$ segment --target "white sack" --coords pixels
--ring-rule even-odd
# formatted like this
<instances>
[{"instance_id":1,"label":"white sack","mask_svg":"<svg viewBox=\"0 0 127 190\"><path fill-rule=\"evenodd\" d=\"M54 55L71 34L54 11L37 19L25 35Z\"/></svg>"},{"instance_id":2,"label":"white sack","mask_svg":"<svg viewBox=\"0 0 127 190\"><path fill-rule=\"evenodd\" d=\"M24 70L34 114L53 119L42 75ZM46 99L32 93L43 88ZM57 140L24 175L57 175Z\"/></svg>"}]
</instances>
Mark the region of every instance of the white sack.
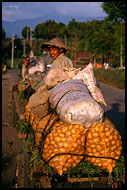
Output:
<instances>
[{"instance_id":1,"label":"white sack","mask_svg":"<svg viewBox=\"0 0 127 190\"><path fill-rule=\"evenodd\" d=\"M104 99L103 95L101 91L97 86L97 82L95 77L94 76L93 70L93 66L90 62L82 71L78 72L79 73L71 78L74 79L82 79L85 84L86 84L88 89L90 92L92 96L98 103L103 104L106 106L107 106L107 105Z\"/></svg>"},{"instance_id":2,"label":"white sack","mask_svg":"<svg viewBox=\"0 0 127 190\"><path fill-rule=\"evenodd\" d=\"M99 123L103 121L103 117L104 111L102 107L93 99L88 90L86 86L82 80L69 80L66 82L64 82L58 85L51 90L51 93L49 97L49 100L53 108L55 108L58 115L59 115L60 119L67 123L74 124L82 124L87 128L91 126L91 125L95 123Z\"/></svg>"}]
</instances>

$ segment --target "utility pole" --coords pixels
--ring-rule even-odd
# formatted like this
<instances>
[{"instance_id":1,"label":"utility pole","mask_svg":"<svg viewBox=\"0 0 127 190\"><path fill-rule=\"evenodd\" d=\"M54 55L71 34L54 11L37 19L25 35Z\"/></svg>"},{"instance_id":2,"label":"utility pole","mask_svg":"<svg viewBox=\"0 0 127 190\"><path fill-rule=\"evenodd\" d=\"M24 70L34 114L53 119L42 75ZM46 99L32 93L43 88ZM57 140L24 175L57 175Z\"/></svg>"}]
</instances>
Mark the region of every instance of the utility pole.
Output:
<instances>
[{"instance_id":1,"label":"utility pole","mask_svg":"<svg viewBox=\"0 0 127 190\"><path fill-rule=\"evenodd\" d=\"M25 38L23 41L23 53L25 56Z\"/></svg>"},{"instance_id":2,"label":"utility pole","mask_svg":"<svg viewBox=\"0 0 127 190\"><path fill-rule=\"evenodd\" d=\"M65 44L67 47L67 42L66 35L65 33Z\"/></svg>"},{"instance_id":3,"label":"utility pole","mask_svg":"<svg viewBox=\"0 0 127 190\"><path fill-rule=\"evenodd\" d=\"M75 66L77 63L77 32L75 30Z\"/></svg>"},{"instance_id":4,"label":"utility pole","mask_svg":"<svg viewBox=\"0 0 127 190\"><path fill-rule=\"evenodd\" d=\"M11 64L11 68L13 68L14 62L14 38L12 33L12 55Z\"/></svg>"},{"instance_id":5,"label":"utility pole","mask_svg":"<svg viewBox=\"0 0 127 190\"><path fill-rule=\"evenodd\" d=\"M30 49L32 46L32 30L30 28Z\"/></svg>"},{"instance_id":6,"label":"utility pole","mask_svg":"<svg viewBox=\"0 0 127 190\"><path fill-rule=\"evenodd\" d=\"M27 41L28 39L28 25L27 27Z\"/></svg>"},{"instance_id":7,"label":"utility pole","mask_svg":"<svg viewBox=\"0 0 127 190\"><path fill-rule=\"evenodd\" d=\"M121 30L120 33L120 67L122 70L123 66L123 52L122 39L122 25L121 23L120 30Z\"/></svg>"}]
</instances>

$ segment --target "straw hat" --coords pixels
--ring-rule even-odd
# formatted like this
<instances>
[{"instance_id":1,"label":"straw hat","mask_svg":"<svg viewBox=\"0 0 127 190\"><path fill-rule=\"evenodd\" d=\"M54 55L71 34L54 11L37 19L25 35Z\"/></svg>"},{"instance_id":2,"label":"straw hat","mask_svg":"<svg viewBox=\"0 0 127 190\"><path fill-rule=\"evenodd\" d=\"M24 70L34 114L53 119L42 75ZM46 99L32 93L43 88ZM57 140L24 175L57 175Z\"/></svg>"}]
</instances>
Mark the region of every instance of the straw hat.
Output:
<instances>
[{"instance_id":1,"label":"straw hat","mask_svg":"<svg viewBox=\"0 0 127 190\"><path fill-rule=\"evenodd\" d=\"M64 49L67 53L68 52L70 51L70 48L66 46L65 45L62 41L62 40L56 37L56 38L53 39L48 42L42 44L41 47L43 49L47 50L51 47L53 46Z\"/></svg>"},{"instance_id":2,"label":"straw hat","mask_svg":"<svg viewBox=\"0 0 127 190\"><path fill-rule=\"evenodd\" d=\"M30 59L28 55L22 55L22 59L24 60L28 60L29 62Z\"/></svg>"}]
</instances>

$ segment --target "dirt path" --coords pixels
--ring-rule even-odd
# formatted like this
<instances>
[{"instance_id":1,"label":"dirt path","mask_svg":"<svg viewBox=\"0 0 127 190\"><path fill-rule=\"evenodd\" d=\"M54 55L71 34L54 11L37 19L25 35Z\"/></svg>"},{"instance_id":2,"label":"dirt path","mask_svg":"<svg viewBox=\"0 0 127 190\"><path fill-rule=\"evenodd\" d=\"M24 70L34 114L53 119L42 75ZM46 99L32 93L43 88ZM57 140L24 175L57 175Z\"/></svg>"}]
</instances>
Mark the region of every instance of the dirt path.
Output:
<instances>
[{"instance_id":1,"label":"dirt path","mask_svg":"<svg viewBox=\"0 0 127 190\"><path fill-rule=\"evenodd\" d=\"M18 139L17 132L16 128L15 127L13 109L13 100L12 96L11 87L14 83L14 82L19 80L21 79L18 75L18 71L16 70L8 70L7 73L2 75L2 187L5 188L14 188L16 184L16 176L17 164L20 158L25 158L24 156L26 153L23 147L22 142ZM21 187L25 186L22 182ZM24 167L22 163L23 159L21 162L22 167ZM22 178L25 176L23 175L20 177ZM21 173L23 171L22 169Z\"/></svg>"}]
</instances>

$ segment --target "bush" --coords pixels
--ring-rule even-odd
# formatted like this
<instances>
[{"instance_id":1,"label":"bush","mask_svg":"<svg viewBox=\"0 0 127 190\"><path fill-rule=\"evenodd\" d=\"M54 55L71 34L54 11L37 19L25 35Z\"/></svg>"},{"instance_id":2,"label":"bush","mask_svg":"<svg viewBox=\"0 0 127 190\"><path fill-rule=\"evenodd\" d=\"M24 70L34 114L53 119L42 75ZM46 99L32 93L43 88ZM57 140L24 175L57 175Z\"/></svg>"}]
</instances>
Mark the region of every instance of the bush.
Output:
<instances>
[{"instance_id":1,"label":"bush","mask_svg":"<svg viewBox=\"0 0 127 190\"><path fill-rule=\"evenodd\" d=\"M99 81L110 85L121 89L125 89L125 71L121 70L116 68L117 69L111 69L113 68L105 70L104 68L94 68L94 73L97 80Z\"/></svg>"}]
</instances>

